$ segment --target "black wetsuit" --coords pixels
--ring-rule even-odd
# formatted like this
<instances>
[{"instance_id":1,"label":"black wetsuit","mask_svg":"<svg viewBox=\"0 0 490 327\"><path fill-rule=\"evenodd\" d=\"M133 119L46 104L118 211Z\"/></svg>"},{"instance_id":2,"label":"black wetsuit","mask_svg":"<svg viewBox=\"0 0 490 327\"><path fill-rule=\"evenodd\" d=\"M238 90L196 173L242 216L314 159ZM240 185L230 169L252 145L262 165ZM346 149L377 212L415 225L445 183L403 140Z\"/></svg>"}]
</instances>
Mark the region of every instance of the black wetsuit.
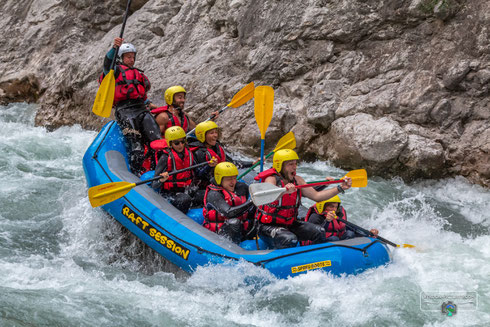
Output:
<instances>
[{"instance_id":1,"label":"black wetsuit","mask_svg":"<svg viewBox=\"0 0 490 327\"><path fill-rule=\"evenodd\" d=\"M160 128L146 106L144 99L129 99L115 103L115 118L122 131L127 141L127 145L130 164L130 168L133 174L140 176L144 157L145 143L147 145L153 141L161 138ZM104 75L109 72L115 49L111 48L104 59ZM117 64L114 70L114 76L116 80L122 72Z\"/></svg>"},{"instance_id":2,"label":"black wetsuit","mask_svg":"<svg viewBox=\"0 0 490 327\"><path fill-rule=\"evenodd\" d=\"M249 199L243 204L236 206L232 206L227 203L222 192L209 189L207 193L206 206L206 210L216 210L221 215L227 218L219 230L217 234L228 237L234 242L238 244L245 239L255 236L254 227L253 223L256 209L252 201ZM248 187L245 183L237 182L234 193L239 196L249 197ZM247 212L248 227L244 229L244 221L238 219ZM216 185L213 178L212 183Z\"/></svg>"}]
</instances>

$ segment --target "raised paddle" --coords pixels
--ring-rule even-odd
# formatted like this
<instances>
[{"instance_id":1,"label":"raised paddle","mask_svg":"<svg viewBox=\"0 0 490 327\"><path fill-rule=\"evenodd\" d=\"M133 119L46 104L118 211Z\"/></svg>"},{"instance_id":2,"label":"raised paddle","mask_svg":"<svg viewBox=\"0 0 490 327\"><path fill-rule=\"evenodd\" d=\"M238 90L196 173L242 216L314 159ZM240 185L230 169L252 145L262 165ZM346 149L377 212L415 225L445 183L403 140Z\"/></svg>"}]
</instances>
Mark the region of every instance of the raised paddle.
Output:
<instances>
[{"instance_id":1,"label":"raised paddle","mask_svg":"<svg viewBox=\"0 0 490 327\"><path fill-rule=\"evenodd\" d=\"M252 200L256 206L267 204L275 201L286 192L287 188L278 187L272 184L268 183L257 183L249 185L249 190ZM315 183L310 184L298 185L295 187L298 189L317 186L320 185L325 185L344 182L344 178L340 180L330 181L326 181ZM367 181L360 181L360 180L355 183L353 181L352 187L364 187L367 185Z\"/></svg>"},{"instance_id":2,"label":"raised paddle","mask_svg":"<svg viewBox=\"0 0 490 327\"><path fill-rule=\"evenodd\" d=\"M350 177L352 179L352 183L353 183L352 187L366 187L367 185L367 173L365 169L356 169L358 170L353 170L348 172L342 179L346 177ZM325 180L321 180L317 181L309 182L306 184L315 184L323 182Z\"/></svg>"},{"instance_id":3,"label":"raised paddle","mask_svg":"<svg viewBox=\"0 0 490 327\"><path fill-rule=\"evenodd\" d=\"M99 185L92 187L88 190L89 199L92 207L97 207L111 202L116 200L120 198L129 192L133 188L140 185L157 180L162 178L162 176L157 176L150 179L142 181L135 183L130 183L125 181L108 183ZM183 169L170 172L169 176L176 174L195 168L208 164L208 162L204 162Z\"/></svg>"},{"instance_id":4,"label":"raised paddle","mask_svg":"<svg viewBox=\"0 0 490 327\"><path fill-rule=\"evenodd\" d=\"M268 154L265 158L264 160L268 158L272 155L279 150L284 149L294 149L296 146L296 140L293 132L289 132L283 136L278 142L275 149ZM259 162L258 162L248 169L237 178L239 180L249 173L251 171L258 165L261 163Z\"/></svg>"},{"instance_id":5,"label":"raised paddle","mask_svg":"<svg viewBox=\"0 0 490 327\"><path fill-rule=\"evenodd\" d=\"M116 47L113 58L111 64L109 73L105 76L99 88L93 105L92 112L97 115L103 117L107 118L110 116L113 104L115 89L115 84L114 69L116 58L118 53L119 47ZM128 15L129 9L131 4L131 0L128 0L121 30L119 37L122 39Z\"/></svg>"},{"instance_id":6,"label":"raised paddle","mask_svg":"<svg viewBox=\"0 0 490 327\"><path fill-rule=\"evenodd\" d=\"M230 103L226 106L218 111L218 114L222 113L225 110L229 108L237 108L241 106L247 102L254 97L254 88L255 90L254 82L252 82L248 84L235 94ZM215 114L206 119L204 122L208 121L215 118ZM195 128L185 134L187 135L187 136L194 132Z\"/></svg>"},{"instance_id":7,"label":"raised paddle","mask_svg":"<svg viewBox=\"0 0 490 327\"><path fill-rule=\"evenodd\" d=\"M265 138L266 131L271 121L273 113L274 91L272 87L268 86L260 86L255 88L254 95L254 108L255 118L261 134L261 140L260 171L263 171L264 158Z\"/></svg>"},{"instance_id":8,"label":"raised paddle","mask_svg":"<svg viewBox=\"0 0 490 327\"><path fill-rule=\"evenodd\" d=\"M336 218L336 219L348 225L353 228L361 231L367 235L371 235L373 234L369 231L351 222L346 220L339 217ZM415 246L410 244L406 244L400 245L394 243L380 236L376 236L376 238L387 244L388 244L394 247L413 248L415 248Z\"/></svg>"}]
</instances>

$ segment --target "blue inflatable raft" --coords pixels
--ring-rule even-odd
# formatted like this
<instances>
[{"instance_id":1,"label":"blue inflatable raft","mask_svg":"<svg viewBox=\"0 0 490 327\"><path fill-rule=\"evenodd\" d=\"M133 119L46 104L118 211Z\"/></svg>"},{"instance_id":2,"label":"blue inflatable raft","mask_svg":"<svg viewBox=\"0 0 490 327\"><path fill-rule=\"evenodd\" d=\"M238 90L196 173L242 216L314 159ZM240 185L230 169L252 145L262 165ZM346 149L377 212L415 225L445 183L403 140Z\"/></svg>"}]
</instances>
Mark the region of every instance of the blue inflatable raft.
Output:
<instances>
[{"instance_id":1,"label":"blue inflatable raft","mask_svg":"<svg viewBox=\"0 0 490 327\"><path fill-rule=\"evenodd\" d=\"M190 274L199 266L219 264L229 264L243 260L266 269L279 278L285 278L316 269L321 269L335 275L346 274L356 274L372 268L387 264L391 258L387 246L378 240L366 237L360 237L342 241L284 249L270 249L260 240L245 241L239 246L201 226L202 220L202 209L191 209L187 215L179 211L148 186L142 185L134 188L123 197L101 207L141 240L165 258ZM84 155L83 162L88 187L113 182L124 181L135 183L141 180L130 172L123 137L117 124L112 121L104 126Z\"/></svg>"}]
</instances>

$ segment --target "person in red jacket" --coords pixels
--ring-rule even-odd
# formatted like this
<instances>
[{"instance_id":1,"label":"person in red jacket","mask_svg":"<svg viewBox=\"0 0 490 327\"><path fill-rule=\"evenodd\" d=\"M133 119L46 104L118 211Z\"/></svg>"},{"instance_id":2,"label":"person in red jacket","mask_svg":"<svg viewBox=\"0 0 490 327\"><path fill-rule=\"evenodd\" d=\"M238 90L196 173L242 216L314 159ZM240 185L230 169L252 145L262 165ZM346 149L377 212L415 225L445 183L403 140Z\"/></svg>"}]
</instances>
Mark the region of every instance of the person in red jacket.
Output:
<instances>
[{"instance_id":1,"label":"person in red jacket","mask_svg":"<svg viewBox=\"0 0 490 327\"><path fill-rule=\"evenodd\" d=\"M195 128L197 124L184 112L184 108L187 91L182 86L176 85L177 86L172 86L167 89L164 94L164 98L167 105L153 109L151 112L153 114L163 136L166 129L173 126L179 126L183 128L186 133Z\"/></svg>"},{"instance_id":2,"label":"person in red jacket","mask_svg":"<svg viewBox=\"0 0 490 327\"><path fill-rule=\"evenodd\" d=\"M123 38L115 38L113 47L106 55L104 61L104 71L98 82L101 82L104 76L109 73L112 60L117 47L120 60L115 66L114 70L115 86L114 103L115 109L115 118L122 131L127 141L129 147L128 152L131 170L134 174L139 176L141 172L141 168L144 158L144 153L145 145L162 138L159 128L153 117L147 109L147 106L154 107L147 98L147 93L150 89L151 85L148 79L140 69L134 67L137 50L131 43L123 43Z\"/></svg>"},{"instance_id":3,"label":"person in red jacket","mask_svg":"<svg viewBox=\"0 0 490 327\"><path fill-rule=\"evenodd\" d=\"M336 219L341 218L347 221L347 215L345 210L341 204L340 196L335 196L327 200L319 202L309 208L308 212L305 218L306 221L323 227L326 233L326 241L330 242L353 238L357 233L344 223ZM379 233L377 229L371 229L370 231L372 236L376 237ZM365 237L370 235L361 235Z\"/></svg>"},{"instance_id":4,"label":"person in red jacket","mask_svg":"<svg viewBox=\"0 0 490 327\"><path fill-rule=\"evenodd\" d=\"M211 183L207 187L204 199L203 215L205 219L203 224L207 229L229 238L238 245L242 240L246 239L247 234L252 235L252 222L255 212L255 208L251 200L246 200L249 196L248 187L244 182L237 182L238 170L234 164L229 162L221 162L214 168L214 178Z\"/></svg>"},{"instance_id":5,"label":"person in red jacket","mask_svg":"<svg viewBox=\"0 0 490 327\"><path fill-rule=\"evenodd\" d=\"M164 135L166 129L172 126L179 126L183 128L186 133L192 130L196 127L196 123L188 116L184 110L187 93L183 86L175 85L166 89L164 93L164 98L167 105L153 109L151 112L155 117L155 119L161 131L162 135ZM219 117L219 111L215 111L211 113L213 121Z\"/></svg>"},{"instance_id":6,"label":"person in red jacket","mask_svg":"<svg viewBox=\"0 0 490 327\"><path fill-rule=\"evenodd\" d=\"M219 134L218 125L213 121L207 121L198 124L195 131L197 140L196 140L189 145L193 151L196 158L196 162L199 163L207 161L213 157L217 158L218 163L225 162L231 162L239 168L247 168L252 166L254 162L237 160L230 157L222 145L219 140ZM214 169L211 167L205 167L204 169L206 173L199 177L197 184L202 189L206 189L214 175Z\"/></svg>"},{"instance_id":7,"label":"person in red jacket","mask_svg":"<svg viewBox=\"0 0 490 327\"><path fill-rule=\"evenodd\" d=\"M173 126L177 126L182 127L186 134L188 133L196 127L196 123L184 112L187 91L181 86L178 85L169 87L165 92L164 97L167 106L158 107L151 110L160 129L162 136L164 136L167 129ZM145 159L143 165L143 173L150 170L154 170L156 163L154 159L155 149L147 146L145 148ZM217 111L212 113L214 119L218 118L219 112Z\"/></svg>"},{"instance_id":8,"label":"person in red jacket","mask_svg":"<svg viewBox=\"0 0 490 327\"><path fill-rule=\"evenodd\" d=\"M352 180L346 177L344 182L335 188L324 190L318 192L312 187L296 189L297 185L307 184L302 177L296 175L297 163L299 158L294 150L286 149L282 149L275 153L273 159L273 168L263 171L254 178L263 182L272 184L279 187L285 187L287 190L279 199L271 203L258 207L256 217L259 222L259 236L270 246L277 248L295 247L299 241L310 241L314 244L322 243L326 242L325 231L320 226L297 219L299 206L301 205L301 197L304 196L317 202L328 199L350 188L352 184Z\"/></svg>"},{"instance_id":9,"label":"person in red jacket","mask_svg":"<svg viewBox=\"0 0 490 327\"><path fill-rule=\"evenodd\" d=\"M160 194L169 200L171 204L181 211L186 213L192 204L195 191L190 187L196 173L193 168L171 176L167 176L170 172L187 168L195 164L194 156L186 145L185 134L184 130L178 126L173 126L165 131L165 138L170 147L158 152L159 156L155 172L155 176L161 175L163 179L152 182L152 187L159 190ZM209 165L214 166L218 163L212 159Z\"/></svg>"}]
</instances>

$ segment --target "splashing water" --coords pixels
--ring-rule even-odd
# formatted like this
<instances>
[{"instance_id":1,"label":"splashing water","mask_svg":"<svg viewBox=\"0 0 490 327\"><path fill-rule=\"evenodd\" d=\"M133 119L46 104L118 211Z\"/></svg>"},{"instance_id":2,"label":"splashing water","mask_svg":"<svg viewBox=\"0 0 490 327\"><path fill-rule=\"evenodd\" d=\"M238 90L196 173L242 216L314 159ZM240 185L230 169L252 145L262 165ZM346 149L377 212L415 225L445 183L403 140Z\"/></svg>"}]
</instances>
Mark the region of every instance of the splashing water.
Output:
<instances>
[{"instance_id":1,"label":"splashing water","mask_svg":"<svg viewBox=\"0 0 490 327\"><path fill-rule=\"evenodd\" d=\"M61 128L53 132L34 126L35 105L13 104L0 109L0 326L326 326L484 326L490 321L490 235L490 192L461 178L419 182L409 185L398 179L369 178L368 188L350 190L341 198L350 220L363 227L380 229L380 235L398 244L409 243L417 248L393 250L393 261L390 265L371 270L357 276L336 277L317 271L285 280L278 280L264 270L244 262L238 264L200 267L191 277L181 272L139 241L100 209L94 209L89 205L81 161L85 150L97 134L77 126ZM475 308L464 310L463 305L450 317L438 311L421 310L421 292L476 292L478 298ZM316 180L326 176L341 177L346 172L327 163L301 163L299 174L309 180Z\"/></svg>"}]
</instances>

